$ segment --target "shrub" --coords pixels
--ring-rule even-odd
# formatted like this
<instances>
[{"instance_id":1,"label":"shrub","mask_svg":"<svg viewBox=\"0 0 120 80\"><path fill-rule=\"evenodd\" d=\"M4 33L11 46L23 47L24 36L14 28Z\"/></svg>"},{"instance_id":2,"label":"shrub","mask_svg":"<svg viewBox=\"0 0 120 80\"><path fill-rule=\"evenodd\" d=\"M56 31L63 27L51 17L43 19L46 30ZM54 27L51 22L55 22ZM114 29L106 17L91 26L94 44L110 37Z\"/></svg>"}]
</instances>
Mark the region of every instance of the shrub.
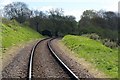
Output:
<instances>
[{"instance_id":1,"label":"shrub","mask_svg":"<svg viewBox=\"0 0 120 80\"><path fill-rule=\"evenodd\" d=\"M98 37L100 36L95 33L92 33L90 36L90 38L95 40L99 40L100 37Z\"/></svg>"},{"instance_id":2,"label":"shrub","mask_svg":"<svg viewBox=\"0 0 120 80\"><path fill-rule=\"evenodd\" d=\"M104 39L103 41L102 39L102 43L106 46L111 48L115 48L118 47L117 43L114 42L108 39Z\"/></svg>"},{"instance_id":3,"label":"shrub","mask_svg":"<svg viewBox=\"0 0 120 80\"><path fill-rule=\"evenodd\" d=\"M99 41L104 45L111 48L115 48L118 47L118 44L115 42L109 39L103 39L98 35L95 33L91 33L93 34L83 34L82 36L88 37L88 38Z\"/></svg>"},{"instance_id":4,"label":"shrub","mask_svg":"<svg viewBox=\"0 0 120 80\"><path fill-rule=\"evenodd\" d=\"M94 40L99 40L100 39L99 35L96 34L96 33L93 33L89 34L85 34L81 35L84 36Z\"/></svg>"}]
</instances>

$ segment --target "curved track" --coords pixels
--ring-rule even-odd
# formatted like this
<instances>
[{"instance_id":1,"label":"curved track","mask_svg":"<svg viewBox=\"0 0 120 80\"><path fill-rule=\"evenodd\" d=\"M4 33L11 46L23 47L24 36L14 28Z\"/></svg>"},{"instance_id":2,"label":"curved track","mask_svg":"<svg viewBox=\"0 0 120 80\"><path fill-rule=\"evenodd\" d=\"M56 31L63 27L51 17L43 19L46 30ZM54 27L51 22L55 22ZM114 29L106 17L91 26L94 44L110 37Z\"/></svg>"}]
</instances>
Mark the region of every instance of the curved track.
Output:
<instances>
[{"instance_id":1,"label":"curved track","mask_svg":"<svg viewBox=\"0 0 120 80\"><path fill-rule=\"evenodd\" d=\"M36 79L34 78L45 79L54 79L59 78L64 79L62 78L67 79L69 80L70 79L79 80L79 79L67 66L57 55L54 51L51 46L51 40L52 40L54 39L50 39L46 38L48 39L44 39L36 43L31 52L31 54L29 62L28 76L29 80Z\"/></svg>"}]
</instances>

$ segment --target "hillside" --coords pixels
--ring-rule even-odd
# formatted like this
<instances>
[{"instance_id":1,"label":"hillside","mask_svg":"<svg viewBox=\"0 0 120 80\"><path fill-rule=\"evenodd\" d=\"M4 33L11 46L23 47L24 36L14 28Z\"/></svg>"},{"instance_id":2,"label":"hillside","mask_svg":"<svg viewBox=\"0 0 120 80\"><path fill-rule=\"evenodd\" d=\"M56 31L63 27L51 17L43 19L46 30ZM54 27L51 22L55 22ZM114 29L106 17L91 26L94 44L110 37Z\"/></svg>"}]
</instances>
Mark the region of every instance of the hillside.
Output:
<instances>
[{"instance_id":1,"label":"hillside","mask_svg":"<svg viewBox=\"0 0 120 80\"><path fill-rule=\"evenodd\" d=\"M23 43L28 41L33 40L44 37L32 29L25 25L20 24L14 20L9 21L9 20L4 19L3 18L2 23L0 23L1 26L2 24L2 29L1 27L2 31L2 47L3 51L12 46L18 44Z\"/></svg>"},{"instance_id":2,"label":"hillside","mask_svg":"<svg viewBox=\"0 0 120 80\"><path fill-rule=\"evenodd\" d=\"M110 76L115 78L118 77L118 50L112 49L105 46L101 43L101 42L90 39L86 37L80 36L66 35L68 36L65 36L62 40L62 41L70 50L75 52L77 54L74 54L81 58L85 58L85 59L93 64L97 68L102 71L106 74Z\"/></svg>"}]
</instances>

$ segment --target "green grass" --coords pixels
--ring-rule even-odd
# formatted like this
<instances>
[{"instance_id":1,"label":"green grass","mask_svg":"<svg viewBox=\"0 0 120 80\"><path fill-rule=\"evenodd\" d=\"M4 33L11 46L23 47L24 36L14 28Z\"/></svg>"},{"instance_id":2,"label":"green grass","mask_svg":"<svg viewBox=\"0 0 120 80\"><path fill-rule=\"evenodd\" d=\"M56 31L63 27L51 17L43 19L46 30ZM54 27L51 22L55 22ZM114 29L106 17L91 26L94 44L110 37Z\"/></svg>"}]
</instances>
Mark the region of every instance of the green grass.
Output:
<instances>
[{"instance_id":1,"label":"green grass","mask_svg":"<svg viewBox=\"0 0 120 80\"><path fill-rule=\"evenodd\" d=\"M18 23L14 20L10 21L6 20L5 19L3 23L0 23L1 26L2 24L1 30L2 28L2 49L5 49L10 47L11 46L25 42L36 39L44 37L32 29L24 25L22 25Z\"/></svg>"},{"instance_id":2,"label":"green grass","mask_svg":"<svg viewBox=\"0 0 120 80\"><path fill-rule=\"evenodd\" d=\"M65 36L62 40L63 43L70 49L75 52L78 56L79 57L85 58L86 60L90 62L94 65L100 70L103 71L103 72L111 77L116 78L118 77L118 50L112 49L105 46L100 42L90 39L86 37L80 36L66 35L68 36Z\"/></svg>"}]
</instances>

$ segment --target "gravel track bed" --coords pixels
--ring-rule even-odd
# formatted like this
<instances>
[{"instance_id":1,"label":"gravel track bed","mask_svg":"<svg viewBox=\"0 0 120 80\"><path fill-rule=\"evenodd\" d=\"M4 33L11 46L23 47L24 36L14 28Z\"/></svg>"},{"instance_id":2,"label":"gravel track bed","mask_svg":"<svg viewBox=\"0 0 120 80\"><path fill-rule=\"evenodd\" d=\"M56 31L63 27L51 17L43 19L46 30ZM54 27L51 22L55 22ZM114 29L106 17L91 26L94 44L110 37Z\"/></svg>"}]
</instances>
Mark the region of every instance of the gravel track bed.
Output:
<instances>
[{"instance_id":1,"label":"gravel track bed","mask_svg":"<svg viewBox=\"0 0 120 80\"><path fill-rule=\"evenodd\" d=\"M38 44L37 48L36 48L33 60L33 78L40 79L45 79L43 80L50 79L48 80L52 79L52 80L56 79L69 80L70 78L54 58L48 48L47 43L50 40L48 39L43 41L39 44ZM28 65L30 53L32 48L35 43L36 42L32 43L31 43L23 48L20 49L17 53L17 54L7 66L3 68L2 73L2 74L3 79L7 79L6 80L14 78L14 79L23 78L25 79L27 77ZM56 38L54 41L53 39L51 46L52 44L52 47L57 54L60 58L79 78L92 78L94 77L90 74L89 73L87 69L85 69L73 59L68 55L64 53L67 53L61 49L58 43L58 41Z\"/></svg>"},{"instance_id":2,"label":"gravel track bed","mask_svg":"<svg viewBox=\"0 0 120 80\"><path fill-rule=\"evenodd\" d=\"M33 78L37 78L46 79L44 80L49 79L64 79L62 78L67 79L69 79L69 77L66 73L56 61L52 55L51 54L47 46L47 43L48 39L43 41L39 44L38 44L37 48L36 48L33 60Z\"/></svg>"}]
</instances>

